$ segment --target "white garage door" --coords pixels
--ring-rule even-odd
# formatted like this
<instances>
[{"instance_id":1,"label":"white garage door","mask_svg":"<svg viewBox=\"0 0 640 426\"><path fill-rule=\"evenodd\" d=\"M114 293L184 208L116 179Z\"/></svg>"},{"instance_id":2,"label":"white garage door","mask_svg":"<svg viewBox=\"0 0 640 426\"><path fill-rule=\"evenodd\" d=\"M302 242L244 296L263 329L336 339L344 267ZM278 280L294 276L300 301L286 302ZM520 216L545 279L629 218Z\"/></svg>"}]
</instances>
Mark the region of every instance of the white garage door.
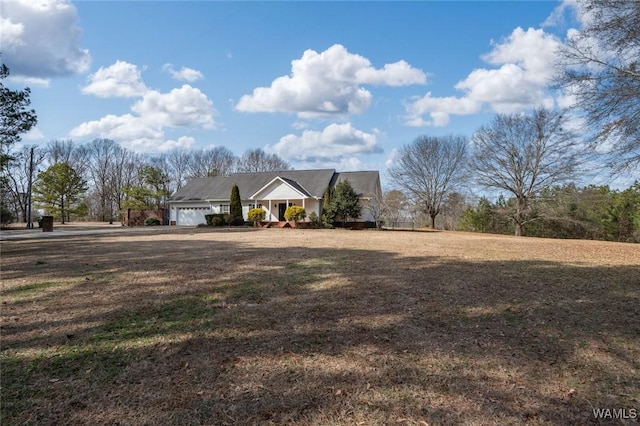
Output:
<instances>
[{"instance_id":1,"label":"white garage door","mask_svg":"<svg viewBox=\"0 0 640 426\"><path fill-rule=\"evenodd\" d=\"M206 223L205 214L211 213L209 207L186 207L182 208L178 208L177 213L177 226L195 226L202 223Z\"/></svg>"}]
</instances>

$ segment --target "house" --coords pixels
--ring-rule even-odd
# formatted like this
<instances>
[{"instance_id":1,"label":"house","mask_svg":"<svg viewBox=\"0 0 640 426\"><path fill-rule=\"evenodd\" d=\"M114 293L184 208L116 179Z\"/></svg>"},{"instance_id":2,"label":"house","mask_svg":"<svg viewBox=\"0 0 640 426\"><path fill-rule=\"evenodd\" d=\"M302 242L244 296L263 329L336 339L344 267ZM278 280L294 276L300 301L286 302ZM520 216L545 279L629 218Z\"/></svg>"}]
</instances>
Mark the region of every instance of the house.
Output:
<instances>
[{"instance_id":1,"label":"house","mask_svg":"<svg viewBox=\"0 0 640 426\"><path fill-rule=\"evenodd\" d=\"M246 173L236 173L226 176L192 179L169 198L170 220L171 225L192 226L206 222L205 214L222 214L229 213L229 199L233 185L238 185L245 220L250 209L257 207L264 209L266 213L265 220L270 222L283 221L286 208L293 205L303 206L309 216L314 211L320 218L325 191L328 187L333 188L339 181L348 180L360 198L363 208L361 217L356 220L361 222L375 221L367 207L372 199L381 199L381 189L378 171L337 172L333 169L320 169L318 170L298 170Z\"/></svg>"}]
</instances>

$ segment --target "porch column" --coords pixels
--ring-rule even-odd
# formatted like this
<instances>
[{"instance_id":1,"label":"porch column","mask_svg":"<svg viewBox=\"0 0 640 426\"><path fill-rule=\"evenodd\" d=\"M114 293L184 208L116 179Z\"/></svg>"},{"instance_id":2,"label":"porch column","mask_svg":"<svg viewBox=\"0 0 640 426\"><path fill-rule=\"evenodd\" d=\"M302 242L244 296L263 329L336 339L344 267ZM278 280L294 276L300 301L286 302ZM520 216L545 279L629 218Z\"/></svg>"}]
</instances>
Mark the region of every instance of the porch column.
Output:
<instances>
[{"instance_id":1,"label":"porch column","mask_svg":"<svg viewBox=\"0 0 640 426\"><path fill-rule=\"evenodd\" d=\"M268 215L269 213L268 221L271 222L272 220L271 221L272 211L272 205L271 201L273 200L269 199L269 210Z\"/></svg>"}]
</instances>

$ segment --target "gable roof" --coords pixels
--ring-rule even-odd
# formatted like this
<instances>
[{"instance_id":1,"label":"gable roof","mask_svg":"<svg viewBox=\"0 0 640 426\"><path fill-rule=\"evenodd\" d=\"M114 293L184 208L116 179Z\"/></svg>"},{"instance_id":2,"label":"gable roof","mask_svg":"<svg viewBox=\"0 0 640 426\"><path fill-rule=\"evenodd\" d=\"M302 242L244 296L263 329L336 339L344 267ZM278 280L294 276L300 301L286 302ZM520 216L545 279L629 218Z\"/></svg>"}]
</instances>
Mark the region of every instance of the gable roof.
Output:
<instances>
[{"instance_id":1,"label":"gable roof","mask_svg":"<svg viewBox=\"0 0 640 426\"><path fill-rule=\"evenodd\" d=\"M356 172L344 172L336 173L331 183L331 187L333 187L338 183L347 179L359 197L371 198L375 197L380 191L379 180L379 171L358 171Z\"/></svg>"},{"instance_id":2,"label":"gable roof","mask_svg":"<svg viewBox=\"0 0 640 426\"><path fill-rule=\"evenodd\" d=\"M369 197L375 195L379 184L379 175L377 171L354 172L336 173L335 169L318 169L316 170L295 170L246 173L235 173L228 176L220 176L209 178L199 178L190 180L187 184L170 197L168 201L193 201L216 200L228 200L234 184L238 186L241 200L247 200L275 179L279 177L298 191L313 198L322 199L327 187L345 179L349 181L358 194L364 197Z\"/></svg>"},{"instance_id":3,"label":"gable roof","mask_svg":"<svg viewBox=\"0 0 640 426\"><path fill-rule=\"evenodd\" d=\"M253 199L257 197L261 193L264 191L275 182L279 181L292 189L300 195L306 197L310 197L312 196L294 180L278 176L270 181L249 197L249 198Z\"/></svg>"}]
</instances>

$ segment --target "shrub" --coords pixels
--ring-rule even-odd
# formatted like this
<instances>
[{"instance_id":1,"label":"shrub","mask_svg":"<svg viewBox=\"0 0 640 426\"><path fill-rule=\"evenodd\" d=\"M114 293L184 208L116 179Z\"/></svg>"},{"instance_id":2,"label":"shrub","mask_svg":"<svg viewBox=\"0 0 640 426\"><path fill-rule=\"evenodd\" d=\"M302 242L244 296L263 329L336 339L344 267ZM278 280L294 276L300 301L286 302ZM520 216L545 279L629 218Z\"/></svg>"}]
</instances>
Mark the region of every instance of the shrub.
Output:
<instances>
[{"instance_id":1,"label":"shrub","mask_svg":"<svg viewBox=\"0 0 640 426\"><path fill-rule=\"evenodd\" d=\"M5 204L0 204L0 225L4 227L8 225L13 222L15 218L13 214Z\"/></svg>"},{"instance_id":2,"label":"shrub","mask_svg":"<svg viewBox=\"0 0 640 426\"><path fill-rule=\"evenodd\" d=\"M312 212L309 214L310 226L313 228L318 228L322 227L321 221L320 220L316 212Z\"/></svg>"},{"instance_id":3,"label":"shrub","mask_svg":"<svg viewBox=\"0 0 640 426\"><path fill-rule=\"evenodd\" d=\"M304 220L306 216L306 212L304 208L300 206L293 205L288 208L285 212L284 216L287 221L296 221Z\"/></svg>"},{"instance_id":4,"label":"shrub","mask_svg":"<svg viewBox=\"0 0 640 426\"><path fill-rule=\"evenodd\" d=\"M222 215L212 215L212 221L211 226L222 226L226 223L225 222L223 218Z\"/></svg>"},{"instance_id":5,"label":"shrub","mask_svg":"<svg viewBox=\"0 0 640 426\"><path fill-rule=\"evenodd\" d=\"M244 218L241 216L237 216L233 218L232 218L230 222L230 225L233 226L243 226L244 224Z\"/></svg>"},{"instance_id":6,"label":"shrub","mask_svg":"<svg viewBox=\"0 0 640 426\"><path fill-rule=\"evenodd\" d=\"M258 222L263 221L266 215L266 212L261 208L254 208L248 211L248 220L254 222Z\"/></svg>"},{"instance_id":7,"label":"shrub","mask_svg":"<svg viewBox=\"0 0 640 426\"><path fill-rule=\"evenodd\" d=\"M144 225L147 226L157 226L161 224L160 220L158 218L154 217L149 217L144 220Z\"/></svg>"},{"instance_id":8,"label":"shrub","mask_svg":"<svg viewBox=\"0 0 640 426\"><path fill-rule=\"evenodd\" d=\"M205 214L206 224L208 226L214 226L213 221L214 214Z\"/></svg>"}]
</instances>

